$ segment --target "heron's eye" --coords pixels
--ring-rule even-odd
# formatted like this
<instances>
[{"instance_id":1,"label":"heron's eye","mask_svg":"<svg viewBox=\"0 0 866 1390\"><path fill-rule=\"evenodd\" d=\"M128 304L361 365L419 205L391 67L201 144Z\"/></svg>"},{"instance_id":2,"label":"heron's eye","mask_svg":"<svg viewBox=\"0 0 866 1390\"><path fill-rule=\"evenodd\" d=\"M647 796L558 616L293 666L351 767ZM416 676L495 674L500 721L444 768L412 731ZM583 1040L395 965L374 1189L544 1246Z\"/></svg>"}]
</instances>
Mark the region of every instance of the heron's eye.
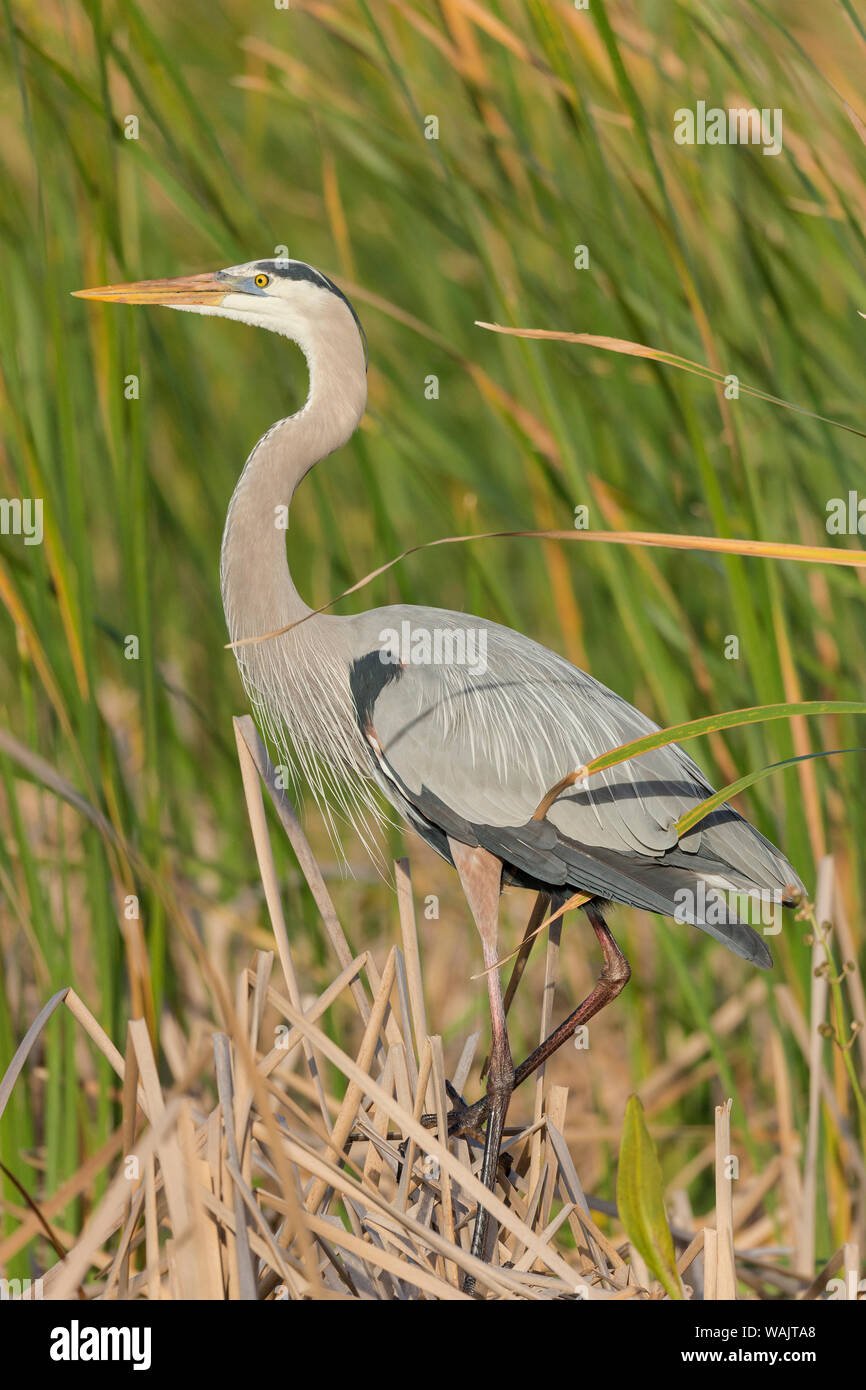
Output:
<instances>
[{"instance_id":1,"label":"heron's eye","mask_svg":"<svg viewBox=\"0 0 866 1390\"><path fill-rule=\"evenodd\" d=\"M260 273L255 276L254 282L257 287L264 288L269 284L269 275L262 273Z\"/></svg>"}]
</instances>

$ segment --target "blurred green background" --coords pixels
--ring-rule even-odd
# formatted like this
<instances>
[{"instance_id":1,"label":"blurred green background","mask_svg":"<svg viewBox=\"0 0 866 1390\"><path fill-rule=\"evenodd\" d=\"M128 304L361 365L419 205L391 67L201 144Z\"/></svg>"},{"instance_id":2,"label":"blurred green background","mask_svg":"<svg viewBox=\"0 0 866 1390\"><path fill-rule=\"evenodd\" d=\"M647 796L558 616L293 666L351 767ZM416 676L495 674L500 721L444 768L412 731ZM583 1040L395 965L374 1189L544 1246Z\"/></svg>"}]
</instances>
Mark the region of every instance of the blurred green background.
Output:
<instances>
[{"instance_id":1,"label":"blurred green background","mask_svg":"<svg viewBox=\"0 0 866 1390\"><path fill-rule=\"evenodd\" d=\"M9 743L0 757L0 1059L7 1059L47 995L72 983L121 1048L129 1008L155 1019L209 1017L213 1006L175 927L172 902L181 902L217 963L268 942L229 720L246 706L226 640L217 584L220 531L234 481L257 436L305 397L304 360L284 341L219 321L82 304L69 292L87 285L218 268L286 248L337 279L353 300L370 339L370 408L361 432L305 484L292 509L291 560L300 591L319 604L410 543L466 531L572 526L575 506L588 505L590 526L858 545L825 532L826 502L862 485L862 438L746 395L729 402L708 383L665 367L580 346L494 337L473 321L613 335L685 355L818 414L861 427L866 189L862 118L863 29L851 4L591 2L588 10L537 0L262 4L4 3L0 106L0 492L44 499L44 545L0 536L0 724L116 826L119 846L66 804ZM516 626L571 657L664 725L727 708L799 698L859 699L864 691L864 587L858 572L658 551L501 540L421 552L348 601L342 611L398 600L458 607ZM616 920L637 969L611 1029L618 1101L750 976L704 937L622 910ZM0 1129L3 1156L30 1189L53 1191L117 1120L110 1079L93 1057L91 1087L69 1084L75 1024L58 1015L48 1028L40 1066L17 1089ZM861 758L812 762L762 783L741 805L792 858L811 887L820 855L835 854L845 908L859 940L866 830ZM661 1157L671 1173L700 1148L710 1100L737 1088L758 1116L774 1107L762 1032L748 1024L711 1048L712 1067L662 1115L676 1136ZM419 883L444 895L442 921L424 923L430 954L446 949L453 976L431 965L432 1016L448 1043L485 1019L484 987L468 982L478 955L451 879L412 842ZM691 747L717 784L796 752L864 744L862 722L830 718L735 731ZM674 111L696 103L783 108L784 152L674 144ZM306 819L354 943L394 938L394 898L349 837L344 851L358 873L343 883L314 809ZM849 1160L835 1119L823 1135L821 1251L850 1228ZM292 927L313 972L324 962L312 903L278 842ZM807 1010L809 953L795 924L774 945L779 980ZM804 1124L805 1073L794 1038L785 1031L796 1129ZM538 974L528 975L514 1052L537 1028ZM123 907L129 894L138 897L146 963ZM755 1121L753 1158L773 1152L775 1129ZM830 1068L843 1117L851 1104L837 1058ZM586 1094L605 1110L599 1073ZM725 658L727 636L739 638L739 659Z\"/></svg>"}]
</instances>

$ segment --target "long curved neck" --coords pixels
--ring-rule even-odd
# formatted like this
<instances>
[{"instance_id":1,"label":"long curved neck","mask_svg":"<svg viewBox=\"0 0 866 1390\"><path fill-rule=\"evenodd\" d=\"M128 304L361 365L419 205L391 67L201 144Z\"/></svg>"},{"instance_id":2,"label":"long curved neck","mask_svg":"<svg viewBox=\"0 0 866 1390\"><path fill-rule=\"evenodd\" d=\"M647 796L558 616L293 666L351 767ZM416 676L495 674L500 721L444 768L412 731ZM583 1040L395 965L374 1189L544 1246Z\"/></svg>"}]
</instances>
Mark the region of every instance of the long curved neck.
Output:
<instances>
[{"instance_id":1,"label":"long curved neck","mask_svg":"<svg viewBox=\"0 0 866 1390\"><path fill-rule=\"evenodd\" d=\"M366 406L366 372L363 346L352 314L336 299L322 319L302 334L291 333L306 356L310 378L309 394L304 405L296 414L276 423L256 444L238 481L228 509L221 551L221 587L230 640L260 635L293 622L311 612L294 586L287 559L286 538L289 504L300 481L315 464L346 442L356 429Z\"/></svg>"}]
</instances>

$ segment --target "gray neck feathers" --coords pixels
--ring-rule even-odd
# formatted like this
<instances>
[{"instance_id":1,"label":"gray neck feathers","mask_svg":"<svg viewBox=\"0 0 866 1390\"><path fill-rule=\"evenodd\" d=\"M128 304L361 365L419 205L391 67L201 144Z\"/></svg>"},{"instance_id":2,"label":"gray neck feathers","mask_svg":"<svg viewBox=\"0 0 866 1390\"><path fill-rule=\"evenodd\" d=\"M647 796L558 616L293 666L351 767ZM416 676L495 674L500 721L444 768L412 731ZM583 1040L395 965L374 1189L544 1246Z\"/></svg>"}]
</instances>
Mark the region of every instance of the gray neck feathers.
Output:
<instances>
[{"instance_id":1,"label":"gray neck feathers","mask_svg":"<svg viewBox=\"0 0 866 1390\"><path fill-rule=\"evenodd\" d=\"M228 511L221 553L221 587L230 640L267 634L303 618L311 612L293 584L286 553L286 513L295 490L309 469L352 437L366 405L366 370L362 341L351 310L336 296L327 296L317 316L296 338L309 363L310 387L305 405L294 415L275 424L255 446L238 481ZM238 666L263 734L276 746L279 761L302 775L322 808L335 842L339 844L332 810L355 824L365 841L372 846L371 824L382 816L371 788L366 750L358 732L349 685L350 652L346 648L345 619L317 614L281 636L235 649Z\"/></svg>"},{"instance_id":2,"label":"gray neck feathers","mask_svg":"<svg viewBox=\"0 0 866 1390\"><path fill-rule=\"evenodd\" d=\"M221 553L221 587L230 639L257 636L293 622L310 611L293 584L286 554L287 509L299 483L315 464L345 443L353 435L366 405L366 373L362 343L351 310L335 296L327 296L322 312L299 342L307 360L310 382L308 397L300 412L275 424L257 443L246 463L228 508ZM255 648L240 649L250 654Z\"/></svg>"}]
</instances>

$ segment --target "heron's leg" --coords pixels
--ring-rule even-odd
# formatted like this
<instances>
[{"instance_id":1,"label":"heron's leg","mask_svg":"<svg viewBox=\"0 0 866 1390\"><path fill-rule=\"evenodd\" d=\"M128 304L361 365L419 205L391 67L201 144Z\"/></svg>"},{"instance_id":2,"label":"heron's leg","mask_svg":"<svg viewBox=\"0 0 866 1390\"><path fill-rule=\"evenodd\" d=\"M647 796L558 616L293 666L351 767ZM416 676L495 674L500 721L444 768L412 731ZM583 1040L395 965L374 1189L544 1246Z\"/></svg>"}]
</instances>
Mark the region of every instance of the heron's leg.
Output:
<instances>
[{"instance_id":1,"label":"heron's leg","mask_svg":"<svg viewBox=\"0 0 866 1390\"><path fill-rule=\"evenodd\" d=\"M552 897L545 893L538 893L526 928L522 942L514 963L504 997L504 1011L507 1016L523 974L530 953L535 942L537 930L542 925L546 913L552 904ZM488 1055L483 1062L480 1074L482 1081L487 1073L490 1059Z\"/></svg>"},{"instance_id":2,"label":"heron's leg","mask_svg":"<svg viewBox=\"0 0 866 1390\"><path fill-rule=\"evenodd\" d=\"M516 1069L514 1075L514 1087L518 1086L532 1074L582 1026L598 1013L620 993L630 978L630 967L607 926L600 910L594 903L589 903L585 910L603 950L604 964L600 978L592 991L573 1013L566 1018ZM471 1132L482 1124L487 1113L488 1102L485 1096L474 1105L453 1115L453 1133Z\"/></svg>"},{"instance_id":3,"label":"heron's leg","mask_svg":"<svg viewBox=\"0 0 866 1390\"><path fill-rule=\"evenodd\" d=\"M501 860L481 847L472 848L449 838L449 847L481 939L487 976L491 1023L491 1046L486 1101L487 1124L480 1181L490 1190L494 1189L505 1118L514 1082L514 1071L509 1044L499 970L493 968L498 958L498 915L502 870ZM470 1253L482 1259L488 1223L487 1212L479 1205ZM470 1291L475 1282L467 1279L463 1289Z\"/></svg>"},{"instance_id":4,"label":"heron's leg","mask_svg":"<svg viewBox=\"0 0 866 1390\"><path fill-rule=\"evenodd\" d=\"M585 909L590 922L601 945L604 957L604 966L595 987L583 1002L516 1069L514 1084L518 1085L534 1072L585 1023L598 1013L619 994L628 982L631 972L629 964L612 935L599 909L591 903Z\"/></svg>"}]
</instances>

